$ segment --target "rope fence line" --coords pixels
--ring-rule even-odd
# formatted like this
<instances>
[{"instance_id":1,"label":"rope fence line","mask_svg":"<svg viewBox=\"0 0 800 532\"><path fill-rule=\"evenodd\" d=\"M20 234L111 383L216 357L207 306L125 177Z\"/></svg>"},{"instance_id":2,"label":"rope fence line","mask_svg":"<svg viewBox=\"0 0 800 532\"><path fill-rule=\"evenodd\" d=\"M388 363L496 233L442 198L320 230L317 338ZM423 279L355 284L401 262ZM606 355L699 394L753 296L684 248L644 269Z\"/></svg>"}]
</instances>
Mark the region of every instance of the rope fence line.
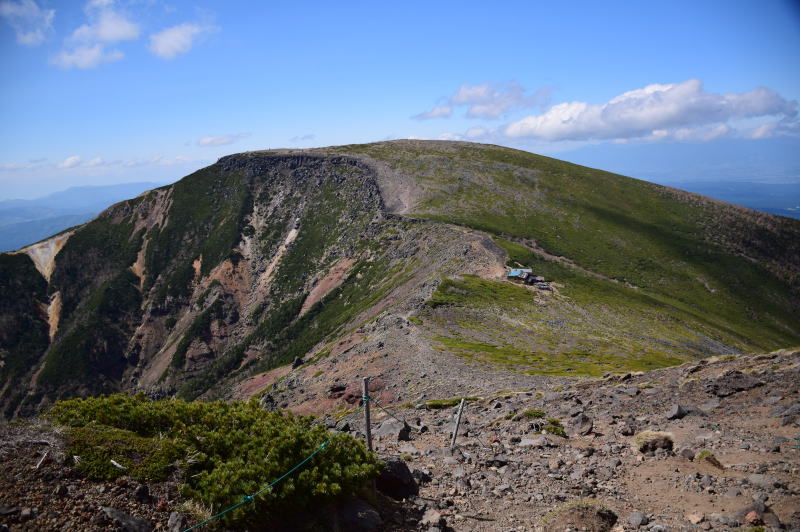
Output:
<instances>
[{"instance_id":1,"label":"rope fence line","mask_svg":"<svg viewBox=\"0 0 800 532\"><path fill-rule=\"evenodd\" d=\"M214 515L184 530L183 532L189 532L198 528L250 502L263 493L271 489L276 485L294 473L314 457L325 449L332 440L342 432L342 428L337 428L332 436L322 443L310 454L285 473L258 491L250 495L248 494L244 495L241 501ZM360 412L364 407L360 407L342 420L336 422L334 428L342 421L354 416ZM364 399L365 403L371 399L367 395Z\"/></svg>"}]
</instances>

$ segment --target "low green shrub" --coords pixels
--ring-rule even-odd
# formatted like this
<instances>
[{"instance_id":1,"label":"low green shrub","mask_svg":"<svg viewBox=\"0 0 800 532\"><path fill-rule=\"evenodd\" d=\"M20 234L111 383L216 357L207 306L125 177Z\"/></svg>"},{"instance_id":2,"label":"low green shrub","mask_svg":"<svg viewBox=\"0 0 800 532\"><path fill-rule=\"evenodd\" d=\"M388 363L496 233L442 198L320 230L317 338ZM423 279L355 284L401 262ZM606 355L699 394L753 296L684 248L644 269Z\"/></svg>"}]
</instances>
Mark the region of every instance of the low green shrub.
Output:
<instances>
[{"instance_id":1,"label":"low green shrub","mask_svg":"<svg viewBox=\"0 0 800 532\"><path fill-rule=\"evenodd\" d=\"M221 520L228 526L245 526L253 520L278 519L287 512L299 511L329 502L334 498L354 495L379 472L379 462L360 442L345 434L331 435L323 425L311 425L312 417L263 410L256 402L188 402L181 400L152 401L140 394L136 396L115 395L57 402L47 415L55 421L68 426L68 455L80 456L77 469L91 478L107 480L126 473L142 480L161 480L177 468L185 479L181 494L216 513L241 501L244 495L253 494L288 471L328 441L324 448L294 473L252 501L226 514ZM112 459L127 469L121 470L110 463Z\"/></svg>"},{"instance_id":2,"label":"low green shrub","mask_svg":"<svg viewBox=\"0 0 800 532\"><path fill-rule=\"evenodd\" d=\"M545 417L545 412L541 410L537 409L528 409L524 411L523 410L522 414L525 418L530 419L537 419Z\"/></svg>"},{"instance_id":3,"label":"low green shrub","mask_svg":"<svg viewBox=\"0 0 800 532\"><path fill-rule=\"evenodd\" d=\"M543 428L543 430L551 434L566 438L567 436L564 428L560 420L556 418L547 418L547 424Z\"/></svg>"},{"instance_id":4,"label":"low green shrub","mask_svg":"<svg viewBox=\"0 0 800 532\"><path fill-rule=\"evenodd\" d=\"M431 400L424 403L428 409L442 409L451 407L459 405L462 398L460 397L445 399ZM478 400L478 397L469 396L465 398L467 402L473 402Z\"/></svg>"}]
</instances>

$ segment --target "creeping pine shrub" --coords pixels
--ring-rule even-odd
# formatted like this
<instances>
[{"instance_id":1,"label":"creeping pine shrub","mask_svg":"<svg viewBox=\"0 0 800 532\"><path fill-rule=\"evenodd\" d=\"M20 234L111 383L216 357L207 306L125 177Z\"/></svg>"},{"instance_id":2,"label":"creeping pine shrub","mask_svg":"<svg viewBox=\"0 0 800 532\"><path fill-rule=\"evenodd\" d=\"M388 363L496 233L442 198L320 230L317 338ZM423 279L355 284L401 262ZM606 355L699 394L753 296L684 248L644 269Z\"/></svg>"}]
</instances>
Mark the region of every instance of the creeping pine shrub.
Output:
<instances>
[{"instance_id":1,"label":"creeping pine shrub","mask_svg":"<svg viewBox=\"0 0 800 532\"><path fill-rule=\"evenodd\" d=\"M379 462L360 442L345 434L333 435L320 425L311 426L312 417L264 411L256 402L188 402L181 400L152 401L140 394L135 396L115 395L57 402L47 415L56 421L68 426L69 454L79 456L78 469L94 479L109 479L124 473L145 480L161 480L178 467L184 480L182 495L217 513L241 501L243 496L253 494L291 469L330 439L326 447L284 480L254 499L251 504L243 505L225 515L222 520L227 526L246 526L251 519L278 519L288 511L299 511L326 503L337 497L355 495L367 481L379 473ZM109 465L112 459L128 469L123 471Z\"/></svg>"}]
</instances>

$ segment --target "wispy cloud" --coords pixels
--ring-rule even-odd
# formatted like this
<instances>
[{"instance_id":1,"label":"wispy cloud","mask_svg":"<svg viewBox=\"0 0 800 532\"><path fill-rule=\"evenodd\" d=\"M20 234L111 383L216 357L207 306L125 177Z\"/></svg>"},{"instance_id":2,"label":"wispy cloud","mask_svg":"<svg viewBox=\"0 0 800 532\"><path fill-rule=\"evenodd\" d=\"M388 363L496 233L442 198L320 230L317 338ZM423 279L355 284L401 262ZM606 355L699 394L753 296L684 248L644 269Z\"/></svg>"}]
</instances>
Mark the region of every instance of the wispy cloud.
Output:
<instances>
[{"instance_id":1,"label":"wispy cloud","mask_svg":"<svg viewBox=\"0 0 800 532\"><path fill-rule=\"evenodd\" d=\"M44 41L51 30L56 11L52 9L43 9L33 0L22 0L16 1L8 0L0 2L0 16L13 28L18 43L27 46L37 46Z\"/></svg>"},{"instance_id":2,"label":"wispy cloud","mask_svg":"<svg viewBox=\"0 0 800 532\"><path fill-rule=\"evenodd\" d=\"M306 135L295 136L290 139L290 142L297 142L310 141L315 139L317 135L313 134L304 134Z\"/></svg>"},{"instance_id":3,"label":"wispy cloud","mask_svg":"<svg viewBox=\"0 0 800 532\"><path fill-rule=\"evenodd\" d=\"M250 136L250 133L240 133L236 134L219 136L207 136L203 137L196 142L198 146L206 147L226 145L231 144L242 138Z\"/></svg>"},{"instance_id":4,"label":"wispy cloud","mask_svg":"<svg viewBox=\"0 0 800 532\"><path fill-rule=\"evenodd\" d=\"M169 60L174 58L178 55L188 52L192 47L198 37L206 33L213 31L214 28L194 23L183 23L183 24L172 26L150 36L149 50L160 58Z\"/></svg>"},{"instance_id":5,"label":"wispy cloud","mask_svg":"<svg viewBox=\"0 0 800 532\"><path fill-rule=\"evenodd\" d=\"M79 165L81 161L81 157L78 155L73 155L68 157L63 161L55 166L59 167L57 168L66 169L73 168Z\"/></svg>"},{"instance_id":6,"label":"wispy cloud","mask_svg":"<svg viewBox=\"0 0 800 532\"><path fill-rule=\"evenodd\" d=\"M421 120L439 118L446 118L452 116L455 108L462 107L466 108L466 116L473 118L495 119L516 108L528 108L543 104L549 96L550 88L546 86L530 94L517 82L513 81L504 86L486 82L476 85L462 84L459 89L448 98L446 103L435 107L429 111L415 115L411 118Z\"/></svg>"},{"instance_id":7,"label":"wispy cloud","mask_svg":"<svg viewBox=\"0 0 800 532\"><path fill-rule=\"evenodd\" d=\"M125 56L118 50L107 50L105 46L101 43L97 43L92 45L79 46L69 50L63 50L50 58L50 62L59 67L65 69L79 68L80 69L89 69L94 68L104 63L109 63L117 61Z\"/></svg>"},{"instance_id":8,"label":"wispy cloud","mask_svg":"<svg viewBox=\"0 0 800 532\"><path fill-rule=\"evenodd\" d=\"M412 118L419 120L423 120L439 118L445 118L451 116L452 112L452 107L448 105L444 105L440 106L436 106L429 111L425 112L412 116Z\"/></svg>"},{"instance_id":9,"label":"wispy cloud","mask_svg":"<svg viewBox=\"0 0 800 532\"><path fill-rule=\"evenodd\" d=\"M779 119L780 129L787 132L796 122L798 107L797 101L788 101L771 89L759 87L747 92L735 94L721 94L706 92L701 81L692 79L678 83L649 85L643 88L626 92L601 105L594 105L583 102L565 102L554 106L542 114L528 116L507 125L502 132L509 137L522 137L549 141L611 139L678 140L712 140L721 136L737 134L736 130L729 122L737 120L771 116ZM769 133L764 130L756 134L764 135Z\"/></svg>"}]
</instances>

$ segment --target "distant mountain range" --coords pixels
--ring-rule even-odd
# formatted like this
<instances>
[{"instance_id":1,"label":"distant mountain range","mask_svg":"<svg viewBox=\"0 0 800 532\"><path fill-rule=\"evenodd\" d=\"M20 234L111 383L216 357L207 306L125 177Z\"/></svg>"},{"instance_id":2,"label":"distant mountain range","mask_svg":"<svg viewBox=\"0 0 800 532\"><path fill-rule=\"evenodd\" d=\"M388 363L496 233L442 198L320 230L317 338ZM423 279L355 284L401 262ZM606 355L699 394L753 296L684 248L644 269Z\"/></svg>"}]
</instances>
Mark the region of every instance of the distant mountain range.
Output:
<instances>
[{"instance_id":1,"label":"distant mountain range","mask_svg":"<svg viewBox=\"0 0 800 532\"><path fill-rule=\"evenodd\" d=\"M78 225L90 220L109 206L120 201L134 197L147 190L161 186L152 182L139 182L101 186L87 186L75 187L40 198L28 200L17 199L0 201L0 251L9 251L18 249L73 226Z\"/></svg>"},{"instance_id":2,"label":"distant mountain range","mask_svg":"<svg viewBox=\"0 0 800 532\"><path fill-rule=\"evenodd\" d=\"M800 183L784 184L769 184L749 182L709 181L710 182L696 181L690 182L668 183L673 187L711 197L720 200L768 213L800 219Z\"/></svg>"}]
</instances>

